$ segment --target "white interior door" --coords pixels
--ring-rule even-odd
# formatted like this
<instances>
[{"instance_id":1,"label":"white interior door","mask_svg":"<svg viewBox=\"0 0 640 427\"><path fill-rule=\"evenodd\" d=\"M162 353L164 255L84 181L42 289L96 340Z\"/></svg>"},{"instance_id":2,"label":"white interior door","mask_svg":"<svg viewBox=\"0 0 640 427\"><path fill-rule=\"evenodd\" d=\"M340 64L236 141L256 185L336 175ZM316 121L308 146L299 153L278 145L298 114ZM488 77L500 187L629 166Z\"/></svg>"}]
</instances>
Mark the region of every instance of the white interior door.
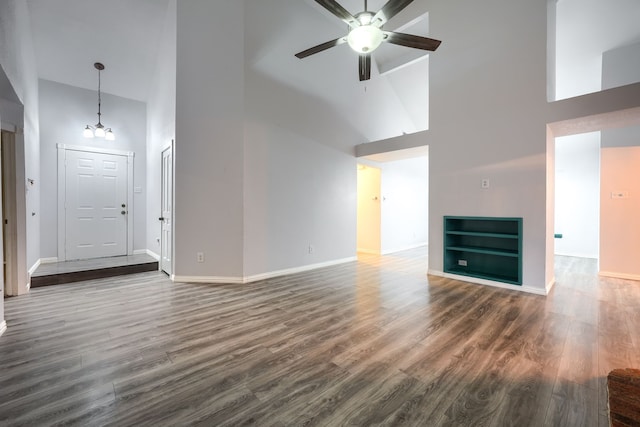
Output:
<instances>
[{"instance_id":1,"label":"white interior door","mask_svg":"<svg viewBox=\"0 0 640 427\"><path fill-rule=\"evenodd\" d=\"M160 220L161 224L161 270L170 275L172 274L172 218L173 182L173 171L172 148L170 147L162 152L161 212Z\"/></svg>"},{"instance_id":2,"label":"white interior door","mask_svg":"<svg viewBox=\"0 0 640 427\"><path fill-rule=\"evenodd\" d=\"M66 255L66 260L96 258L123 255L127 255L127 232L128 210L127 201L128 177L127 156L81 151L67 150L66 157L65 187Z\"/></svg>"}]
</instances>

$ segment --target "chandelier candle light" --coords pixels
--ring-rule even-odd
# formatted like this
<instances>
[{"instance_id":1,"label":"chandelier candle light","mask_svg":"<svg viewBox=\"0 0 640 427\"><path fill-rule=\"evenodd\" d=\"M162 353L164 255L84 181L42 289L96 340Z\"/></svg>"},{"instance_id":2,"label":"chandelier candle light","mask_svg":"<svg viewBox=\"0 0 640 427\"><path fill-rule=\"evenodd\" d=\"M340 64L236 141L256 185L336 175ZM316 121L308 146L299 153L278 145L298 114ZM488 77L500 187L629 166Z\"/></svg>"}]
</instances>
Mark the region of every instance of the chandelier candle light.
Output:
<instances>
[{"instance_id":1,"label":"chandelier candle light","mask_svg":"<svg viewBox=\"0 0 640 427\"><path fill-rule=\"evenodd\" d=\"M83 132L83 136L86 138L91 138L95 137L104 138L107 140L111 141L115 140L115 136L111 129L112 128L106 128L102 125L101 120L101 87L100 72L105 69L104 65L99 62L95 62L94 66L98 71L98 122L95 126L87 125L86 126Z\"/></svg>"}]
</instances>

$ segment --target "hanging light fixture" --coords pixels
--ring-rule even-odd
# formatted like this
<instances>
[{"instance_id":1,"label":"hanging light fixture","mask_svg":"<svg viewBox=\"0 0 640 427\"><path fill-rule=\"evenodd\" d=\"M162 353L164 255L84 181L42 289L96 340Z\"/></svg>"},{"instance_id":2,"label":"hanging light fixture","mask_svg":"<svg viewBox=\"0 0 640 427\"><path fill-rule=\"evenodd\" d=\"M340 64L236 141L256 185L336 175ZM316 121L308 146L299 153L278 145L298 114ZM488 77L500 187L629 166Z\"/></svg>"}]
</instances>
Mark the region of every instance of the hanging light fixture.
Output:
<instances>
[{"instance_id":1,"label":"hanging light fixture","mask_svg":"<svg viewBox=\"0 0 640 427\"><path fill-rule=\"evenodd\" d=\"M365 0L364 5L364 11L355 16L360 25L352 29L347 36L347 41L350 47L355 51L361 54L369 54L379 47L384 38L382 30L377 26L372 23L374 16L373 12L368 12L367 1Z\"/></svg>"},{"instance_id":2,"label":"hanging light fixture","mask_svg":"<svg viewBox=\"0 0 640 427\"><path fill-rule=\"evenodd\" d=\"M95 137L104 138L107 140L111 141L115 140L115 136L111 129L112 128L105 128L101 121L101 85L100 72L105 69L104 65L99 62L95 62L94 66L98 71L98 123L94 126L90 125L86 125L82 135L86 138L91 138Z\"/></svg>"}]
</instances>

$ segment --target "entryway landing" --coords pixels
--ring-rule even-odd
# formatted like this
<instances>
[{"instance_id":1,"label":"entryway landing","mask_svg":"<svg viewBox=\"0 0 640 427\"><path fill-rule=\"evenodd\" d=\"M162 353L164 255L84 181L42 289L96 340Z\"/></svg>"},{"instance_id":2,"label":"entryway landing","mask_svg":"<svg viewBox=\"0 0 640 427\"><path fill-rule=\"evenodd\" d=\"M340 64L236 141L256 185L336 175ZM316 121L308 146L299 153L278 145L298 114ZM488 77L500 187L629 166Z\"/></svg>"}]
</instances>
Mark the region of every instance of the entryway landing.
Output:
<instances>
[{"instance_id":1,"label":"entryway landing","mask_svg":"<svg viewBox=\"0 0 640 427\"><path fill-rule=\"evenodd\" d=\"M121 256L83 260L68 261L53 263L41 264L33 274L31 278L31 288L89 280L158 270L158 261L154 258L146 254L138 254L140 255Z\"/></svg>"}]
</instances>

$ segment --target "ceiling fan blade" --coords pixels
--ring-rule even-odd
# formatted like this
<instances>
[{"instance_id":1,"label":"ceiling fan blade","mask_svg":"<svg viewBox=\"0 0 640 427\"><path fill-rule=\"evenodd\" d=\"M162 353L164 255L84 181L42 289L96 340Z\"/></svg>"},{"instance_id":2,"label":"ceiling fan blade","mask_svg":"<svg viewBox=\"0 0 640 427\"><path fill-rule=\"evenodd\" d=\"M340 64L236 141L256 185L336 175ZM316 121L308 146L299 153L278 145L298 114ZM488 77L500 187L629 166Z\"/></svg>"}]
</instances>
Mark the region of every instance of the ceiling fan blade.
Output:
<instances>
[{"instance_id":1,"label":"ceiling fan blade","mask_svg":"<svg viewBox=\"0 0 640 427\"><path fill-rule=\"evenodd\" d=\"M380 27L401 11L411 3L414 1L412 0L390 0L373 16L372 23L377 26Z\"/></svg>"},{"instance_id":2,"label":"ceiling fan blade","mask_svg":"<svg viewBox=\"0 0 640 427\"><path fill-rule=\"evenodd\" d=\"M431 51L435 51L442 42L439 40L413 35L387 31L383 31L384 37L383 41L394 44L413 48Z\"/></svg>"},{"instance_id":3,"label":"ceiling fan blade","mask_svg":"<svg viewBox=\"0 0 640 427\"><path fill-rule=\"evenodd\" d=\"M343 7L334 0L314 0L319 4L334 15L345 22L351 27L356 27L360 26L359 21L349 12Z\"/></svg>"},{"instance_id":4,"label":"ceiling fan blade","mask_svg":"<svg viewBox=\"0 0 640 427\"><path fill-rule=\"evenodd\" d=\"M335 46L342 44L346 42L346 37L340 37L340 38L326 42L308 49L298 53L294 55L301 59L309 56L323 51Z\"/></svg>"},{"instance_id":5,"label":"ceiling fan blade","mask_svg":"<svg viewBox=\"0 0 640 427\"><path fill-rule=\"evenodd\" d=\"M365 81L370 79L371 71L371 54L361 54L359 57L359 81Z\"/></svg>"}]
</instances>

